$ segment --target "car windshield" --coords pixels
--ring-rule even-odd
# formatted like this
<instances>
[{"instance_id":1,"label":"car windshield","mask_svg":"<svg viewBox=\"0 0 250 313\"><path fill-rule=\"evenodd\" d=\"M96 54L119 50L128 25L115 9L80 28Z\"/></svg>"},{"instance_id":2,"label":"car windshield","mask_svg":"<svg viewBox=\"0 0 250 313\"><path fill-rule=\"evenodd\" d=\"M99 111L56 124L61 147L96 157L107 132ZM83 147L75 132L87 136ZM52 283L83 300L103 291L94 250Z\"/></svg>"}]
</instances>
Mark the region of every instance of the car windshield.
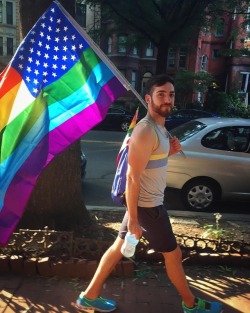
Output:
<instances>
[{"instance_id":1,"label":"car windshield","mask_svg":"<svg viewBox=\"0 0 250 313\"><path fill-rule=\"evenodd\" d=\"M170 132L172 136L176 136L180 141L184 141L200 131L206 127L206 124L203 123L198 121L190 121L175 128L170 131Z\"/></svg>"}]
</instances>

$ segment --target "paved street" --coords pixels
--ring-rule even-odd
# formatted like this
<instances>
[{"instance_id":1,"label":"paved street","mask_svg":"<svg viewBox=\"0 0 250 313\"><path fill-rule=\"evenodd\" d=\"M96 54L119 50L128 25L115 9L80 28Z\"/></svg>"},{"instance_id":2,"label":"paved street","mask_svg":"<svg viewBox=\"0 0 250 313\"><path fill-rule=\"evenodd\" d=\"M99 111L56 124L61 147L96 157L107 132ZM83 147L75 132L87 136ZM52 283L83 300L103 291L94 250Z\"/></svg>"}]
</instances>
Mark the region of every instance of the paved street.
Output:
<instances>
[{"instance_id":1,"label":"paved street","mask_svg":"<svg viewBox=\"0 0 250 313\"><path fill-rule=\"evenodd\" d=\"M81 146L87 157L87 161L86 176L83 183L82 188L86 205L107 206L111 207L115 205L111 198L111 189L116 167L116 158L125 135L123 132L105 131L98 131L94 130L87 133L81 140ZM226 201L228 202L218 203L214 209L215 212L232 213L248 213L250 208L250 203L244 203L233 201ZM165 189L165 198L168 210L177 210L182 211L186 210L181 200L179 191L168 188Z\"/></svg>"},{"instance_id":2,"label":"paved street","mask_svg":"<svg viewBox=\"0 0 250 313\"><path fill-rule=\"evenodd\" d=\"M82 289L84 289L88 282L80 279L62 279L54 277L53 278L16 276L8 274L1 276L0 285L1 290L0 297L0 312L3 313L71 313L78 312L72 304L76 299ZM117 313L182 313L180 297L166 276L162 265L158 265L153 267L151 272L141 277L113 277L108 279L102 291L102 296L111 298L117 301L118 305ZM250 313L250 270L243 268L235 268L215 266L197 266L185 266L186 273L191 287L195 295L210 300L221 301L224 305L224 313Z\"/></svg>"}]
</instances>

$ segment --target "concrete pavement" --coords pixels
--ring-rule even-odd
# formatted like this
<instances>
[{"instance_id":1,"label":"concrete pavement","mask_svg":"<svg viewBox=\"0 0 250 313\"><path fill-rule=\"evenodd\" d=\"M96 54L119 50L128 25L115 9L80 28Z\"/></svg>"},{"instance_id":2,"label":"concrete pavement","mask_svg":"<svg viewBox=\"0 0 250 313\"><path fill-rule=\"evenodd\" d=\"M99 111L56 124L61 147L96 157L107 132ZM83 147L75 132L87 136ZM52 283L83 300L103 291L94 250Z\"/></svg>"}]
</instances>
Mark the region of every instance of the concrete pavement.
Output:
<instances>
[{"instance_id":1,"label":"concrete pavement","mask_svg":"<svg viewBox=\"0 0 250 313\"><path fill-rule=\"evenodd\" d=\"M10 272L5 272L0 267L0 313L52 313L56 312L65 313L73 313L78 312L73 304L81 291L85 289L89 281L85 276L78 274L74 276L79 278L63 278L61 276L43 277L39 270L40 275L34 274L36 270L26 272L25 276L22 271ZM118 304L117 313L182 313L181 300L176 290L166 276L164 267L161 262L145 263L137 266L135 271L127 271L131 276L111 276L104 285L101 296L110 298L116 300ZM183 264L186 272L189 283L195 295L213 301L221 301L224 305L224 313L250 313L250 267L233 266L232 264L223 265L215 264L211 265L205 264L187 265ZM170 216L177 218L187 217L192 218L199 216L206 218L214 218L213 214L209 213L198 213L183 211L169 211ZM240 221L244 221L245 225L249 226L250 215L222 214L226 220L235 222ZM39 269L39 266L49 265L46 262L42 263L31 262L30 265ZM99 210L103 210L103 207L88 207L88 209ZM108 210L124 210L124 208L113 207ZM145 267L150 269L145 271ZM90 262L90 265L96 266ZM132 267L128 265L128 269Z\"/></svg>"},{"instance_id":2,"label":"concrete pavement","mask_svg":"<svg viewBox=\"0 0 250 313\"><path fill-rule=\"evenodd\" d=\"M170 216L176 217L195 218L199 217L201 218L210 219L214 220L215 218L213 212L202 212L175 210L168 210L169 217ZM250 214L241 214L225 213L221 213L223 218L223 220L232 221L239 221L250 222ZM86 208L91 211L91 210L96 211L124 211L124 207L120 206L106 206L90 205L86 205Z\"/></svg>"},{"instance_id":3,"label":"concrete pavement","mask_svg":"<svg viewBox=\"0 0 250 313\"><path fill-rule=\"evenodd\" d=\"M89 280L77 279L63 279L59 277L55 277L47 278L39 276L30 276L16 275L8 273L0 276L0 313L52 313L56 312L65 313L73 313L78 312L73 304L81 291L87 286ZM101 294L101 296L110 298L116 300L118 304L117 313L182 313L180 297L175 289L165 274L164 267L159 263L152 266L149 271L140 270L136 271L132 277L110 277L105 284ZM216 266L186 265L185 269L189 283L193 291L197 296L211 300L221 301L224 305L224 313L250 313L250 269L224 266Z\"/></svg>"}]
</instances>

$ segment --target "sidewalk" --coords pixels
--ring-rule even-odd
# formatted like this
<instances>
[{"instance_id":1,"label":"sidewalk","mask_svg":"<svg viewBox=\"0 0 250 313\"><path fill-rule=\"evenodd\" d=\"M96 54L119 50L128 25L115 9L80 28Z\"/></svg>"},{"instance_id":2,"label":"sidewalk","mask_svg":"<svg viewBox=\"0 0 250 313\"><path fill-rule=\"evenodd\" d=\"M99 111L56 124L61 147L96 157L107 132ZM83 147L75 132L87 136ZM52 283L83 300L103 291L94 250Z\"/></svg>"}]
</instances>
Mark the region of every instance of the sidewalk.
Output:
<instances>
[{"instance_id":1,"label":"sidewalk","mask_svg":"<svg viewBox=\"0 0 250 313\"><path fill-rule=\"evenodd\" d=\"M79 312L74 308L73 304L80 292L89 283L86 280L76 279L45 278L40 276L20 276L12 274L2 274L0 277L0 313L52 313L56 312L65 313L74 313ZM114 312L121 313L182 313L180 298L175 289L166 276L162 264L153 265L150 273L141 273L143 277L138 278L134 277L118 278L112 277L108 279L104 287L101 295L116 300L118 304L118 309ZM224 313L235 313L239 312L246 313L250 313L250 269L246 268L218 266L184 265L185 270L191 287L194 292L197 296L211 300L217 300L224 303Z\"/></svg>"}]
</instances>

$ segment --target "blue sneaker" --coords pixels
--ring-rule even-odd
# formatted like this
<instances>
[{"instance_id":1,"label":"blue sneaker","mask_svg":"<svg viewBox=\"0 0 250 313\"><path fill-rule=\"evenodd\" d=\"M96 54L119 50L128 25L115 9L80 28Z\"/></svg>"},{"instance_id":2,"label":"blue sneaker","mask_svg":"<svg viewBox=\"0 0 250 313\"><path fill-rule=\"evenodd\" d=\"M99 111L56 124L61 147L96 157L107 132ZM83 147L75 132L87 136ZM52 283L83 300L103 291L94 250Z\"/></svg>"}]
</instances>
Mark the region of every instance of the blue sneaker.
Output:
<instances>
[{"instance_id":1,"label":"blue sneaker","mask_svg":"<svg viewBox=\"0 0 250 313\"><path fill-rule=\"evenodd\" d=\"M78 298L75 305L76 307L77 308L84 311L88 311L93 310L99 312L111 312L115 310L116 308L116 302L112 300L106 299L99 297L93 300L90 300L85 297L83 291Z\"/></svg>"},{"instance_id":2,"label":"blue sneaker","mask_svg":"<svg viewBox=\"0 0 250 313\"><path fill-rule=\"evenodd\" d=\"M182 303L183 312L186 313L222 313L222 304L218 302L211 302L203 300L199 298L196 298L195 301L195 305L193 308L189 308L184 305L184 303Z\"/></svg>"}]
</instances>

